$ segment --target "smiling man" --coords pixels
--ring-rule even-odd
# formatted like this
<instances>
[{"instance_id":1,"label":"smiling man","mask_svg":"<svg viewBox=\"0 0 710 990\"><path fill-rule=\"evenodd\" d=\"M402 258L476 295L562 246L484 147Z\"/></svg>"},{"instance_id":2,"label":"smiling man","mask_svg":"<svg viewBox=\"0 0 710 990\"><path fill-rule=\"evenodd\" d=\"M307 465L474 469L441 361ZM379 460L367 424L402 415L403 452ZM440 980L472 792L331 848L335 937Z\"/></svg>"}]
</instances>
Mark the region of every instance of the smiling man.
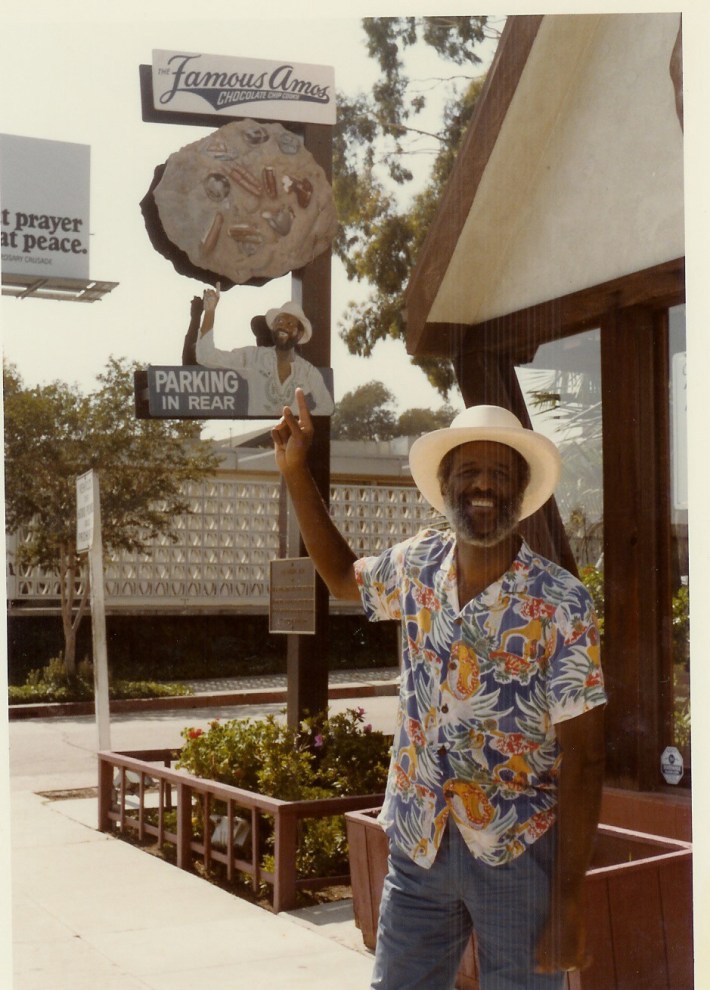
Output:
<instances>
[{"instance_id":1,"label":"smiling man","mask_svg":"<svg viewBox=\"0 0 710 990\"><path fill-rule=\"evenodd\" d=\"M506 445L485 441L476 441L454 447L442 460L437 473L444 502L444 513L461 540L481 546L494 546L513 533L518 523L522 497L529 475L527 463L516 451Z\"/></svg>"},{"instance_id":2,"label":"smiling man","mask_svg":"<svg viewBox=\"0 0 710 990\"><path fill-rule=\"evenodd\" d=\"M277 464L290 490L307 550L334 597L361 601L369 620L398 620L402 629L402 674L398 717L386 798L379 818L390 839L389 871L383 889L372 988L379 990L450 990L471 931L476 933L481 990L562 990L564 973L585 965L583 883L598 819L603 773L603 709L606 702L599 659L599 633L590 597L575 576L531 550L517 532L517 525L550 498L560 475L560 457L554 443L523 426L510 411L494 406L474 406L457 415L450 428L423 435L410 448L410 465L415 483L431 505L445 516L449 527L432 527L374 557L357 559L330 519L306 464L313 428L303 394L297 391L298 417L288 407L273 433Z\"/></svg>"},{"instance_id":3,"label":"smiling man","mask_svg":"<svg viewBox=\"0 0 710 990\"><path fill-rule=\"evenodd\" d=\"M297 353L298 345L306 343L312 337L312 326L299 304L289 300L279 307L268 310L264 317L272 338L272 347L250 345L229 350L218 349L214 342L215 313L220 299L220 286L218 282L216 288L205 290L203 297L203 315L195 351L198 364L211 368L226 368L236 371L248 384L248 416L280 416L284 405L294 402L296 388L300 387L304 392L310 411L315 415L329 416L333 413L334 403L320 370Z\"/></svg>"}]
</instances>

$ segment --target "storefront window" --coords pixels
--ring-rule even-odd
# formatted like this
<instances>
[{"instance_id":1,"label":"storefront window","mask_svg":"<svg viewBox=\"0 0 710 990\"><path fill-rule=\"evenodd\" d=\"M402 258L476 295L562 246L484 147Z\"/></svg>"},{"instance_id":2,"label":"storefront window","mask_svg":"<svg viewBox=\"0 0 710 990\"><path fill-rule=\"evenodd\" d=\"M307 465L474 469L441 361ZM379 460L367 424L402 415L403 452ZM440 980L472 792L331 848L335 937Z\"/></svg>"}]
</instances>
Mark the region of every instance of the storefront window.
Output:
<instances>
[{"instance_id":1,"label":"storefront window","mask_svg":"<svg viewBox=\"0 0 710 990\"><path fill-rule=\"evenodd\" d=\"M580 575L592 595L604 630L603 482L600 330L592 330L540 346L533 361L515 369L533 427L553 439L561 451L563 469L556 495L557 504ZM669 782L690 785L690 719L687 446L686 363L685 305L668 310L670 380L668 385L671 452L670 496L671 566L671 600L666 604L672 624L672 704L670 737L665 730L660 741L662 750L669 746L678 748L683 759L684 775Z\"/></svg>"},{"instance_id":2,"label":"storefront window","mask_svg":"<svg viewBox=\"0 0 710 990\"><path fill-rule=\"evenodd\" d=\"M671 604L673 639L673 743L681 752L686 767L690 766L689 610L688 557L687 440L686 361L686 338L685 305L669 309L670 411L671 439L671 484L672 580L673 596Z\"/></svg>"},{"instance_id":3,"label":"storefront window","mask_svg":"<svg viewBox=\"0 0 710 990\"><path fill-rule=\"evenodd\" d=\"M591 593L599 619L603 637L604 607L603 546L603 476L600 330L596 329L541 345L531 363L515 368L533 428L550 437L559 447L562 459L562 474L556 493L556 501L581 578Z\"/></svg>"},{"instance_id":4,"label":"storefront window","mask_svg":"<svg viewBox=\"0 0 710 990\"><path fill-rule=\"evenodd\" d=\"M603 566L602 398L601 389L600 331L593 330L541 345L531 363L517 367L516 371L533 427L551 438L559 446L563 464L561 480L556 493L556 500L577 565L585 581L598 585L601 593L601 573Z\"/></svg>"}]
</instances>

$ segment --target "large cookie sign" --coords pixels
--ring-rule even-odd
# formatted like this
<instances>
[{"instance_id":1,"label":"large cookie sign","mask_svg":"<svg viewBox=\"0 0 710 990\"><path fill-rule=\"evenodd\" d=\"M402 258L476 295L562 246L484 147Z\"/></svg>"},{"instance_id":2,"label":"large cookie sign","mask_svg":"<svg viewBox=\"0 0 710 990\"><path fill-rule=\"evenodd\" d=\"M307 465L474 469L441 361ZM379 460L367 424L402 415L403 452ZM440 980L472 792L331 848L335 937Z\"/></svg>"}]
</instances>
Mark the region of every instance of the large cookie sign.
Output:
<instances>
[{"instance_id":1,"label":"large cookie sign","mask_svg":"<svg viewBox=\"0 0 710 990\"><path fill-rule=\"evenodd\" d=\"M185 252L195 266L222 275L239 284L255 278L276 278L305 265L329 247L336 232L336 216L331 188L322 169L298 137L278 123L266 124L248 120L233 122L171 155L153 194L163 229L171 242Z\"/></svg>"}]
</instances>

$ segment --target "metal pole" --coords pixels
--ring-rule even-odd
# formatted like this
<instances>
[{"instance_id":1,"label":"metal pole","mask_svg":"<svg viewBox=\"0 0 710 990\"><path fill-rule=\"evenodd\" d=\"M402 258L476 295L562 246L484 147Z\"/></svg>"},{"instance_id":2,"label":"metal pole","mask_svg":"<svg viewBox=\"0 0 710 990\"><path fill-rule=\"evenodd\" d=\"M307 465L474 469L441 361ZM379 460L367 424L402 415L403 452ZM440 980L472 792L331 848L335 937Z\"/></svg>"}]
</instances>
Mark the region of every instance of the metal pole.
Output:
<instances>
[{"instance_id":1,"label":"metal pole","mask_svg":"<svg viewBox=\"0 0 710 990\"><path fill-rule=\"evenodd\" d=\"M92 543L89 552L89 561L91 596L95 714L97 726L99 750L110 750L110 719L106 630L103 561L99 480L96 472L92 472L93 483L94 526Z\"/></svg>"}]
</instances>

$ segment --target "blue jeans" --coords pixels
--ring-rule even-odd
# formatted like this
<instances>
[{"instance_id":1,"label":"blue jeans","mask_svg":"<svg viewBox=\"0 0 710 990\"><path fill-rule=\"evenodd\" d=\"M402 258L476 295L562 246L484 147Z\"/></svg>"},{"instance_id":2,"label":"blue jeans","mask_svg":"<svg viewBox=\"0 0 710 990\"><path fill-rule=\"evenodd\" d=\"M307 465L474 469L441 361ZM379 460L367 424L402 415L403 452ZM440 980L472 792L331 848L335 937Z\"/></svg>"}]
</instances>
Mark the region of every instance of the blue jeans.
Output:
<instances>
[{"instance_id":1,"label":"blue jeans","mask_svg":"<svg viewBox=\"0 0 710 990\"><path fill-rule=\"evenodd\" d=\"M459 964L471 932L475 929L480 969L481 990L562 990L564 974L540 974L534 972L534 956L537 940L548 915L550 882L555 852L554 827L512 862L493 868L473 858L453 821L449 820L435 863L429 870L423 869L391 844L388 872L382 895L372 990L452 990Z\"/></svg>"}]
</instances>

